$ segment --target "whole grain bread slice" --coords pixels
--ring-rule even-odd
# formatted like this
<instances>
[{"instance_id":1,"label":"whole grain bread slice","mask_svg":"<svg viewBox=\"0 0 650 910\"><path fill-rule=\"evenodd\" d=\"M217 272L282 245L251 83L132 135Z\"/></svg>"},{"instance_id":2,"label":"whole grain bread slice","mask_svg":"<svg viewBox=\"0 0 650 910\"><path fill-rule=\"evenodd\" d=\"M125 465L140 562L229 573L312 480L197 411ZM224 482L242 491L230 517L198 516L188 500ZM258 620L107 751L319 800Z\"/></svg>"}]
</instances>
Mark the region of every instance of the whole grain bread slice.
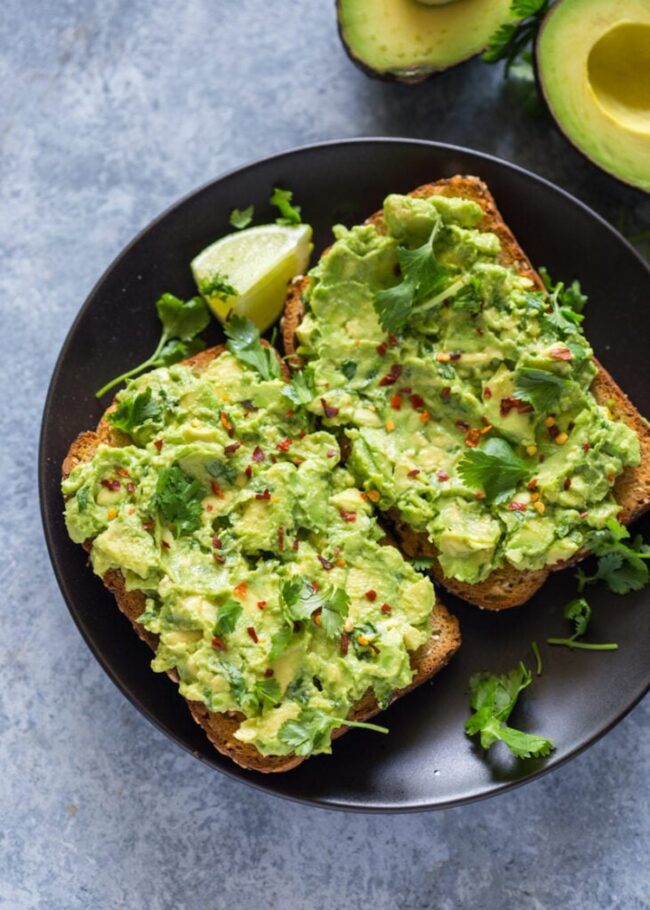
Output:
<instances>
[{"instance_id":1,"label":"whole grain bread slice","mask_svg":"<svg viewBox=\"0 0 650 910\"><path fill-rule=\"evenodd\" d=\"M263 756L254 745L240 742L234 735L245 716L238 713L213 713L201 702L188 700L187 704L194 719L204 730L209 740L219 752L244 768L261 772L281 772L291 770L303 762L306 758L293 754L286 756ZM460 646L459 622L437 601L434 611L431 634L427 642L410 655L414 674L410 685L394 693L393 701L427 681L443 668ZM71 445L62 465L63 478L67 477L77 464L92 459L99 445L122 446L130 443L129 437L114 428L107 419L107 414L116 407L114 402L104 413L95 431L87 431L80 434ZM127 591L122 574L119 570L109 570L103 577L104 584L113 594L120 610L129 620L138 636L155 651L158 643L158 636L148 631L138 621L145 608L145 595L138 590ZM380 709L370 689L348 715L350 720L365 721L379 713ZM199 372L226 349L222 346L215 346L183 362ZM343 726L333 731L333 738L343 735L350 728ZM84 546L89 552L93 541L86 541ZM168 675L177 682L177 677L172 670ZM283 364L285 379L288 374Z\"/></svg>"},{"instance_id":2,"label":"whole grain bread slice","mask_svg":"<svg viewBox=\"0 0 650 910\"><path fill-rule=\"evenodd\" d=\"M392 531L402 550L409 557L427 557L433 560L432 572L435 579L456 595L482 608L500 610L524 604L540 588L552 571L556 571L576 562L589 554L582 550L572 559L539 570L521 571L507 564L495 570L482 582L471 585L445 576L438 561L436 548L424 533L415 531L401 520L398 512L394 509L387 513ZM614 487L614 495L620 507L619 519L625 524L632 522L650 508L650 426L601 364L595 361L598 372L593 381L591 390L599 404L612 403L615 414L633 429L640 439L641 461L639 467L628 467L618 478ZM500 262L530 279L538 289L543 290L544 284L503 219L490 192L484 182L473 176L456 176L417 188L410 195L424 199L433 195L457 196L473 200L483 208L484 216L478 228L497 234L501 244ZM303 297L310 281L305 275L294 280L289 290L281 325L284 345L292 369L299 369L303 362L297 353L296 331L304 316L305 308ZM381 232L385 231L383 216L380 210L367 220Z\"/></svg>"}]
</instances>

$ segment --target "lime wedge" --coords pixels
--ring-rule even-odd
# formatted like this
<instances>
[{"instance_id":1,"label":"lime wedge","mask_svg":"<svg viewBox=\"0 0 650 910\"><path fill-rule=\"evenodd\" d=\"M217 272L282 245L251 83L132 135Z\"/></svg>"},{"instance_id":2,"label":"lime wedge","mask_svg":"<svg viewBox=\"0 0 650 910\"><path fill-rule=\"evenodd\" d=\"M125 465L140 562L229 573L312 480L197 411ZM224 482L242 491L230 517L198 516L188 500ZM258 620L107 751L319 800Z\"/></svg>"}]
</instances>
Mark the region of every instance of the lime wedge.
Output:
<instances>
[{"instance_id":1,"label":"lime wedge","mask_svg":"<svg viewBox=\"0 0 650 910\"><path fill-rule=\"evenodd\" d=\"M312 249L312 228L305 224L289 226L270 224L242 230L225 236L204 249L191 261L191 268L198 289L216 316L223 322L231 311L251 319L262 332L275 321L282 311L289 281L306 270Z\"/></svg>"}]
</instances>

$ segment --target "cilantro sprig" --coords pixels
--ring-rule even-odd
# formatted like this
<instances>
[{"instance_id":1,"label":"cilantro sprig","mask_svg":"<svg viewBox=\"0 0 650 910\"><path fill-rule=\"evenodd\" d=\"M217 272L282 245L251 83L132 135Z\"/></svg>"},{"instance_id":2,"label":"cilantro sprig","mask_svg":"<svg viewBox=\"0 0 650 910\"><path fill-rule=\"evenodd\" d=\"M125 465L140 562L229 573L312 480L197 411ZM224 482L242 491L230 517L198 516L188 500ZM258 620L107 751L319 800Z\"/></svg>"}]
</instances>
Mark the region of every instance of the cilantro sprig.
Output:
<instances>
[{"instance_id":1,"label":"cilantro sprig","mask_svg":"<svg viewBox=\"0 0 650 910\"><path fill-rule=\"evenodd\" d=\"M274 349L261 343L259 331L252 321L243 317L232 314L224 325L225 331L228 338L227 349L241 362L255 369L265 381L280 377L280 365Z\"/></svg>"},{"instance_id":2,"label":"cilantro sprig","mask_svg":"<svg viewBox=\"0 0 650 910\"><path fill-rule=\"evenodd\" d=\"M100 398L119 383L143 372L148 369L163 366L168 366L197 353L205 348L205 342L197 337L208 325L211 317L207 305L201 297L194 297L184 301L172 294L164 293L155 304L162 329L160 340L153 354L142 363L114 378L96 392L96 397Z\"/></svg>"},{"instance_id":3,"label":"cilantro sprig","mask_svg":"<svg viewBox=\"0 0 650 910\"><path fill-rule=\"evenodd\" d=\"M551 4L551 0L512 0L510 10L513 20L500 26L492 36L487 47L482 56L482 60L487 63L495 63L505 59L505 77L509 75L512 67L516 64L521 62L525 54L529 53L542 21Z\"/></svg>"},{"instance_id":4,"label":"cilantro sprig","mask_svg":"<svg viewBox=\"0 0 650 910\"><path fill-rule=\"evenodd\" d=\"M299 407L307 405L311 403L316 394L315 381L312 367L309 366L294 375L291 382L284 387L281 394L295 405Z\"/></svg>"},{"instance_id":5,"label":"cilantro sprig","mask_svg":"<svg viewBox=\"0 0 650 910\"><path fill-rule=\"evenodd\" d=\"M469 486L483 490L488 503L501 504L511 499L519 483L529 478L531 473L529 467L515 452L506 440L496 437L491 437L482 446L467 451L458 463L458 473Z\"/></svg>"},{"instance_id":6,"label":"cilantro sprig","mask_svg":"<svg viewBox=\"0 0 650 910\"><path fill-rule=\"evenodd\" d=\"M230 599L218 608L218 612L216 622L214 628L214 635L221 637L234 631L238 620L242 613L242 608L241 604L233 599Z\"/></svg>"},{"instance_id":7,"label":"cilantro sprig","mask_svg":"<svg viewBox=\"0 0 650 910\"><path fill-rule=\"evenodd\" d=\"M506 674L497 675L487 672L475 673L470 679L470 704L474 712L465 722L466 733L471 736L479 734L481 746L487 750L497 741L503 741L517 758L545 757L555 748L551 740L534 734L528 734L506 724L521 692L532 683L532 675L521 661L518 667Z\"/></svg>"},{"instance_id":8,"label":"cilantro sprig","mask_svg":"<svg viewBox=\"0 0 650 910\"><path fill-rule=\"evenodd\" d=\"M190 478L177 464L162 468L158 477L155 494L153 498L153 506L167 523L172 526L177 535L188 534L200 527L203 510L202 499L204 492L200 483L196 479Z\"/></svg>"},{"instance_id":9,"label":"cilantro sprig","mask_svg":"<svg viewBox=\"0 0 650 910\"><path fill-rule=\"evenodd\" d=\"M298 621L309 619L318 609L320 613L320 624L327 637L332 638L338 637L342 630L344 621L348 615L350 599L345 590L329 585L318 587L300 576L282 585L281 594L288 619L292 621Z\"/></svg>"},{"instance_id":10,"label":"cilantro sprig","mask_svg":"<svg viewBox=\"0 0 650 910\"><path fill-rule=\"evenodd\" d=\"M301 223L301 207L292 204L293 196L293 191L275 187L269 201L272 206L278 208L280 215L276 220L277 224L289 226Z\"/></svg>"},{"instance_id":11,"label":"cilantro sprig","mask_svg":"<svg viewBox=\"0 0 650 910\"><path fill-rule=\"evenodd\" d=\"M163 407L159 401L153 397L151 387L135 395L127 393L125 397L119 402L118 407L107 415L107 419L114 427L131 436L137 444L143 444L152 431L161 426L163 418Z\"/></svg>"},{"instance_id":12,"label":"cilantro sprig","mask_svg":"<svg viewBox=\"0 0 650 910\"><path fill-rule=\"evenodd\" d=\"M586 586L601 580L606 583L610 591L617 594L624 594L642 589L650 580L650 572L646 560L650 560L650 546L645 543L641 535L637 535L632 539L628 529L614 518L609 518L604 529L592 532L587 542L587 547L597 558L597 570L593 575L587 575L579 568L576 574L578 589L581 593Z\"/></svg>"},{"instance_id":13,"label":"cilantro sprig","mask_svg":"<svg viewBox=\"0 0 650 910\"><path fill-rule=\"evenodd\" d=\"M547 644L567 647L571 649L577 649L597 651L609 651L618 649L618 643L596 643L577 641L586 633L592 614L591 608L585 598L578 598L566 603L563 612L564 617L574 624L574 632L570 637L562 638L547 638Z\"/></svg>"},{"instance_id":14,"label":"cilantro sprig","mask_svg":"<svg viewBox=\"0 0 650 910\"><path fill-rule=\"evenodd\" d=\"M342 726L366 729L385 734L389 732L386 727L332 716L321 710L315 709L304 709L296 720L286 721L280 728L278 735L279 740L292 748L296 755L306 756L327 749L333 729Z\"/></svg>"},{"instance_id":15,"label":"cilantro sprig","mask_svg":"<svg viewBox=\"0 0 650 910\"><path fill-rule=\"evenodd\" d=\"M568 381L562 377L547 370L532 368L523 368L517 372L514 395L518 399L530 403L538 414L548 414L556 406L562 395L569 386Z\"/></svg>"},{"instance_id":16,"label":"cilantro sprig","mask_svg":"<svg viewBox=\"0 0 650 910\"><path fill-rule=\"evenodd\" d=\"M254 205L252 204L243 209L234 208L230 213L229 220L230 225L237 230L242 230L250 225L254 216Z\"/></svg>"}]
</instances>

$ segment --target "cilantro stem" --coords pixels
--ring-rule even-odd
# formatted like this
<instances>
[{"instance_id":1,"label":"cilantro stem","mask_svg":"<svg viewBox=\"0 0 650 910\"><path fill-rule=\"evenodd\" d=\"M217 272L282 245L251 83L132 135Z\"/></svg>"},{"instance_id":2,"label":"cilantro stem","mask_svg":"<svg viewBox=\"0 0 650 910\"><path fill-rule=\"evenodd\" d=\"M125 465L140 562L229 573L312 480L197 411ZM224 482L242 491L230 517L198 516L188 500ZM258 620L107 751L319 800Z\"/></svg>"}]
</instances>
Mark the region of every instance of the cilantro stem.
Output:
<instances>
[{"instance_id":1,"label":"cilantro stem","mask_svg":"<svg viewBox=\"0 0 650 910\"><path fill-rule=\"evenodd\" d=\"M539 647L537 642L533 640L530 645L535 658L536 664L536 675L541 676L543 671L543 667L541 655Z\"/></svg>"},{"instance_id":2,"label":"cilantro stem","mask_svg":"<svg viewBox=\"0 0 650 910\"><path fill-rule=\"evenodd\" d=\"M332 718L331 721L337 725L366 729L384 734L388 734L389 732L388 728L374 724L363 722L352 721L344 718Z\"/></svg>"},{"instance_id":3,"label":"cilantro stem","mask_svg":"<svg viewBox=\"0 0 650 910\"><path fill-rule=\"evenodd\" d=\"M95 393L96 398L100 398L118 384L144 371L149 367L154 365L169 337L167 333L163 331L160 341L153 354L145 361L139 365L111 380Z\"/></svg>"},{"instance_id":4,"label":"cilantro stem","mask_svg":"<svg viewBox=\"0 0 650 910\"><path fill-rule=\"evenodd\" d=\"M436 305L453 296L470 282L472 276L468 275L458 279L437 295L424 301L413 307L410 314L415 314L426 310Z\"/></svg>"},{"instance_id":5,"label":"cilantro stem","mask_svg":"<svg viewBox=\"0 0 650 910\"><path fill-rule=\"evenodd\" d=\"M590 643L578 641L571 638L547 638L547 644L567 647L571 649L576 649L600 651L610 651L618 649L618 643Z\"/></svg>"}]
</instances>

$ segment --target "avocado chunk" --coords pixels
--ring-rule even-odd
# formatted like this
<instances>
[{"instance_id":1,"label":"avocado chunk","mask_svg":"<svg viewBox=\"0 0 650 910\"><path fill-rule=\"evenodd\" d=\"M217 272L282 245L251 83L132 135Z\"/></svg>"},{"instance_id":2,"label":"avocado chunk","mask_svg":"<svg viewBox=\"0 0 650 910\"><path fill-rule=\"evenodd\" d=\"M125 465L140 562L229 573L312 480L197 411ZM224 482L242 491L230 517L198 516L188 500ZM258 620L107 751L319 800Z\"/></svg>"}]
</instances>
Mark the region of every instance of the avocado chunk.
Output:
<instances>
[{"instance_id":1,"label":"avocado chunk","mask_svg":"<svg viewBox=\"0 0 650 910\"><path fill-rule=\"evenodd\" d=\"M484 49L493 33L509 19L510 0L434 0L338 0L337 7L339 30L344 45L351 59L370 75L397 80L406 83L415 83L468 59Z\"/></svg>"},{"instance_id":2,"label":"avocado chunk","mask_svg":"<svg viewBox=\"0 0 650 910\"><path fill-rule=\"evenodd\" d=\"M539 81L551 112L563 134L591 161L620 180L650 192L650 4L645 0L561 0L553 6L545 19L537 40L536 53Z\"/></svg>"}]
</instances>

